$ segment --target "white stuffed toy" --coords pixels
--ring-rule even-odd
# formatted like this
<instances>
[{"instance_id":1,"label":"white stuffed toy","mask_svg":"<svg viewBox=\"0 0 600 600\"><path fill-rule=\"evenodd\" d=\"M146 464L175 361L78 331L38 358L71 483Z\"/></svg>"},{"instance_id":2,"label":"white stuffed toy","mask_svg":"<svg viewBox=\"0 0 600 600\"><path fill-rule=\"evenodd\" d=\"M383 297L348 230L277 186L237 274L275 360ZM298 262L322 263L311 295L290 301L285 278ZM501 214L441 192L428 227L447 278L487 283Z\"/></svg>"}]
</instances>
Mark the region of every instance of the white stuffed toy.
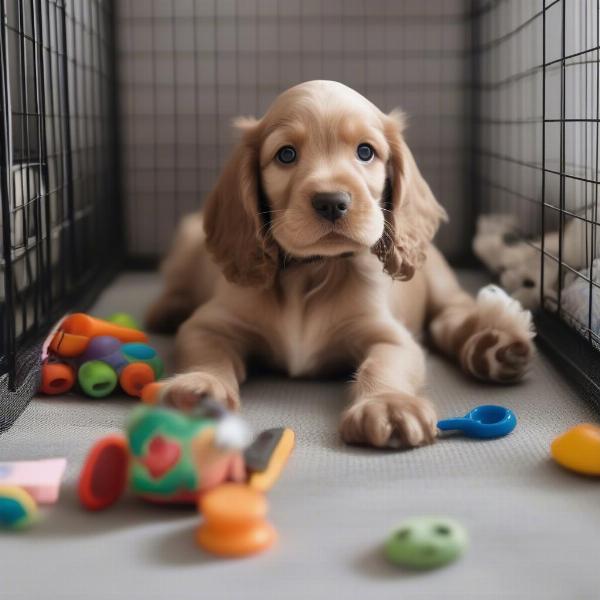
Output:
<instances>
[{"instance_id":1,"label":"white stuffed toy","mask_svg":"<svg viewBox=\"0 0 600 600\"><path fill-rule=\"evenodd\" d=\"M584 332L590 327L591 331L600 337L600 286L600 257L593 261L591 270L587 269L580 271L581 278L570 273L566 281L566 285L561 294L561 306L565 315L571 320L573 325ZM589 285L590 271L592 282L597 285ZM590 305L590 292L591 294L591 308ZM591 323L590 320L590 309L591 311Z\"/></svg>"},{"instance_id":2,"label":"white stuffed toy","mask_svg":"<svg viewBox=\"0 0 600 600\"><path fill-rule=\"evenodd\" d=\"M533 309L539 306L541 294L541 238L529 240L515 233L519 229L516 220L512 215L491 214L479 216L473 246L474 252L489 269L498 275L501 286L525 308ZM562 255L563 263L574 269L580 269L589 265L589 246L591 235L588 224L580 219L572 219L565 225L563 234ZM544 259L544 298L556 300L558 288L558 276L559 236L558 232L549 232L544 237L544 250L547 255ZM600 256L600 238L597 242L596 256Z\"/></svg>"}]
</instances>

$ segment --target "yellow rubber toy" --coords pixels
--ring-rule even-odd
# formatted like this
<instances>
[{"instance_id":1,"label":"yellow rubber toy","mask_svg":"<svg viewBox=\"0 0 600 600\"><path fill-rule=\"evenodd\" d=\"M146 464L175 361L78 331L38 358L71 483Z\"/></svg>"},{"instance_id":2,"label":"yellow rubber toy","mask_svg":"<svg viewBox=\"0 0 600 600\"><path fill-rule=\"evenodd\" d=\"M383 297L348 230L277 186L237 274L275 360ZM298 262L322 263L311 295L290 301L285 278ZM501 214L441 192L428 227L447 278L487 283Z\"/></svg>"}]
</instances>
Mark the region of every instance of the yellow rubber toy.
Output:
<instances>
[{"instance_id":1,"label":"yellow rubber toy","mask_svg":"<svg viewBox=\"0 0 600 600\"><path fill-rule=\"evenodd\" d=\"M556 438L551 444L551 454L554 460L563 467L579 473L587 475L600 476L600 427L589 423L584 423L571 428Z\"/></svg>"}]
</instances>

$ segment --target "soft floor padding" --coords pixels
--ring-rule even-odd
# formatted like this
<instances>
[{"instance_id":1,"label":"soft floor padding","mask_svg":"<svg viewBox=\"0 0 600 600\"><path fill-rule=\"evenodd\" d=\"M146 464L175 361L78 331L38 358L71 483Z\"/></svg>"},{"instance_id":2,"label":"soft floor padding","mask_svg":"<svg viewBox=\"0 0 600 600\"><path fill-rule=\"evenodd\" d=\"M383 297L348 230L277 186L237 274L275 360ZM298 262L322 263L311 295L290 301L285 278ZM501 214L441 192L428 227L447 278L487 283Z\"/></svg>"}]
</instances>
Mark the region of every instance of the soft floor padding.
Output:
<instances>
[{"instance_id":1,"label":"soft floor padding","mask_svg":"<svg viewBox=\"0 0 600 600\"><path fill-rule=\"evenodd\" d=\"M103 513L91 514L78 507L75 482L87 451L100 436L119 431L135 399L35 398L16 424L0 437L0 461L58 456L69 457L68 480L59 504L44 512L44 520L22 535L3 538L1 598L87 599L132 598L289 599L491 599L597 600L600 593L598 558L600 551L600 481L574 476L550 461L549 446L554 437L574 424L598 418L547 360L539 356L524 384L501 388L469 381L443 359L429 357L429 393L438 406L440 417L461 415L480 403L501 404L513 409L519 420L517 428L506 438L488 441L451 438L411 452L374 451L343 446L337 434L338 419L345 402L343 382L288 381L282 378L256 378L243 386L244 413L254 431L285 425L296 432L296 447L282 475L269 494L269 521L276 527L279 540L274 547L258 557L224 562L201 552L194 542L198 519L193 511L156 507L125 498ZM398 523L417 515L444 515L458 520L469 533L470 547L459 561L434 572L412 574L386 562L382 545ZM103 295L94 312L100 316L130 310L137 318L156 289L155 277L136 274L122 277ZM171 344L167 338L150 340L169 363Z\"/></svg>"}]
</instances>

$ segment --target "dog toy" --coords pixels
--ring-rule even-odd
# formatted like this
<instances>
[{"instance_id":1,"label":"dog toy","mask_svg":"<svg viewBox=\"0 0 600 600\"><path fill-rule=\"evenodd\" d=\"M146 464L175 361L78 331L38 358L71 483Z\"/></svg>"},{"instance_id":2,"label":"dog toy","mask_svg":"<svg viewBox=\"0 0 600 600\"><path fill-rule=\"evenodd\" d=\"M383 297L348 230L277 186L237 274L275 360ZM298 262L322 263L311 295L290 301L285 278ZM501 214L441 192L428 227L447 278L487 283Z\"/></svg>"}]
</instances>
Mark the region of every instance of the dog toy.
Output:
<instances>
[{"instance_id":1,"label":"dog toy","mask_svg":"<svg viewBox=\"0 0 600 600\"><path fill-rule=\"evenodd\" d=\"M489 214L478 216L476 228L476 234L473 240L473 251L489 270L495 273L499 273L516 262L520 251L524 249L524 237L518 234L518 222L514 215ZM510 249L517 249L512 253Z\"/></svg>"},{"instance_id":2,"label":"dog toy","mask_svg":"<svg viewBox=\"0 0 600 600\"><path fill-rule=\"evenodd\" d=\"M107 396L119 385L130 396L140 396L145 385L160 378L163 372L163 365L155 350L146 344L147 338L144 333L135 329L78 313L65 318L51 336L46 355L43 359L41 392L52 395L65 393L72 389L77 381L82 391L90 397L99 398ZM124 315L118 315L122 323Z\"/></svg>"},{"instance_id":3,"label":"dog toy","mask_svg":"<svg viewBox=\"0 0 600 600\"><path fill-rule=\"evenodd\" d=\"M509 409L501 406L491 405L483 405L475 408L470 411L463 417L440 420L437 425L438 429L445 431L457 430L467 437L485 439L502 437L513 431L517 423L516 415Z\"/></svg>"},{"instance_id":4,"label":"dog toy","mask_svg":"<svg viewBox=\"0 0 600 600\"><path fill-rule=\"evenodd\" d=\"M114 504L127 488L143 499L157 503L192 503L206 511L197 540L207 551L222 555L243 555L265 549L275 538L272 528L264 519L267 507L263 494L274 484L293 448L294 434L289 428L264 431L248 448L249 434L243 421L212 400L204 400L195 413L189 415L164 407L141 405L135 408L128 421L125 435L113 435L99 440L90 451L79 478L78 491L82 505L91 510L102 510ZM226 483L230 486L220 491Z\"/></svg>"},{"instance_id":5,"label":"dog toy","mask_svg":"<svg viewBox=\"0 0 600 600\"><path fill-rule=\"evenodd\" d=\"M294 446L295 438L293 431L285 428L268 429L261 433L252 445L245 452L245 460L249 473L249 486L264 492L271 488L281 473Z\"/></svg>"},{"instance_id":6,"label":"dog toy","mask_svg":"<svg viewBox=\"0 0 600 600\"><path fill-rule=\"evenodd\" d=\"M118 382L126 393L131 396L140 396L142 390L145 385L161 377L163 373L163 364L154 349L144 343L134 342L123 344L115 337L107 336L98 336L91 340L86 350L78 360L80 365L78 373L78 380L81 387L87 395L94 397L104 397L113 391Z\"/></svg>"},{"instance_id":7,"label":"dog toy","mask_svg":"<svg viewBox=\"0 0 600 600\"><path fill-rule=\"evenodd\" d=\"M27 491L20 487L12 485L0 485L0 527L14 530L25 529L33 525L39 518L38 508L36 502Z\"/></svg>"},{"instance_id":8,"label":"dog toy","mask_svg":"<svg viewBox=\"0 0 600 600\"><path fill-rule=\"evenodd\" d=\"M584 423L573 427L554 439L551 445L551 454L553 459L564 468L586 475L600 476L600 426Z\"/></svg>"},{"instance_id":9,"label":"dog toy","mask_svg":"<svg viewBox=\"0 0 600 600\"><path fill-rule=\"evenodd\" d=\"M114 313L108 317L107 316L107 321L120 326L132 329L139 330L141 329L137 322L130 314L126 313L118 312L120 313Z\"/></svg>"},{"instance_id":10,"label":"dog toy","mask_svg":"<svg viewBox=\"0 0 600 600\"><path fill-rule=\"evenodd\" d=\"M38 503L43 504L54 504L58 499L61 481L66 467L66 459L61 458L32 461L0 462L0 527L7 529L25 529L36 523L39 519Z\"/></svg>"},{"instance_id":11,"label":"dog toy","mask_svg":"<svg viewBox=\"0 0 600 600\"><path fill-rule=\"evenodd\" d=\"M290 429L276 428L262 432L250 447L245 451L245 460L246 466L250 473L249 482L252 487L265 492L272 486L280 474L294 445L294 434ZM164 384L160 382L153 382L144 387L141 398L144 403L152 405L157 404L160 398L160 392Z\"/></svg>"},{"instance_id":12,"label":"dog toy","mask_svg":"<svg viewBox=\"0 0 600 600\"><path fill-rule=\"evenodd\" d=\"M141 399L144 403L151 405L158 404L160 397L160 392L164 384L161 382L151 382L145 386L142 390Z\"/></svg>"},{"instance_id":13,"label":"dog toy","mask_svg":"<svg viewBox=\"0 0 600 600\"><path fill-rule=\"evenodd\" d=\"M231 483L225 483L208 492L200 499L199 508L203 516L203 520L197 531L196 541L202 548L213 554L224 557L239 557L257 553L265 550L275 542L277 534L274 528L265 518L268 508L264 494L250 485Z\"/></svg>"},{"instance_id":14,"label":"dog toy","mask_svg":"<svg viewBox=\"0 0 600 600\"><path fill-rule=\"evenodd\" d=\"M468 535L462 525L453 519L442 517L415 517L404 522L389 536L385 544L385 555L390 562L396 565L417 569L430 569L443 566L459 558L464 553L468 546Z\"/></svg>"},{"instance_id":15,"label":"dog toy","mask_svg":"<svg viewBox=\"0 0 600 600\"><path fill-rule=\"evenodd\" d=\"M0 462L0 486L14 486L24 489L35 501L45 504L52 504L58 500L61 481L66 468L66 458L56 458L31 461Z\"/></svg>"},{"instance_id":16,"label":"dog toy","mask_svg":"<svg viewBox=\"0 0 600 600\"><path fill-rule=\"evenodd\" d=\"M530 239L519 233L519 223L513 215L490 214L480 216L477 223L476 234L473 241L473 251L490 271L498 275L502 287L526 308L535 309L539 304L542 293L546 300L556 302L559 284L565 283L559 280L560 269L556 258L561 248L563 263L574 269L580 269L588 264L590 255L589 244L590 236L589 225L585 219L573 218L566 222L561 237L558 231L547 232L543 239L544 250L547 255L544 259L544 289L541 291L541 238ZM600 256L600 238L597 238L594 250L594 256ZM580 322L586 324L587 317ZM563 274L569 270L563 268Z\"/></svg>"}]
</instances>

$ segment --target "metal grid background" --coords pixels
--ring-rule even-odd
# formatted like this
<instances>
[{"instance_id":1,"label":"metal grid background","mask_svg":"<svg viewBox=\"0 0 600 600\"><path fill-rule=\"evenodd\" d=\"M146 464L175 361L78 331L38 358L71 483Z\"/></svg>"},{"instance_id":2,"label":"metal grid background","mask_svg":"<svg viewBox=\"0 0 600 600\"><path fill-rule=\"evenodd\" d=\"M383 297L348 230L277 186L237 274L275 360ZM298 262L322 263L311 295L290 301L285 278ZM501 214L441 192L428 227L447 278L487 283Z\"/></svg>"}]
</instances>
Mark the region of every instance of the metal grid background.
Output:
<instances>
[{"instance_id":1,"label":"metal grid background","mask_svg":"<svg viewBox=\"0 0 600 600\"><path fill-rule=\"evenodd\" d=\"M453 218L453 226L444 228L437 239L444 250L454 258L462 254L468 246L472 208L469 204L467 165L470 142L469 99L470 3L461 0L245 0L119 0L118 9L123 183L127 214L129 255L154 258L165 253L180 215L196 210L216 179L231 144L230 119L239 114L261 115L279 92L299 82L312 79L335 79L352 86L386 111L399 105L410 115L409 142L428 181Z\"/></svg>"},{"instance_id":2,"label":"metal grid background","mask_svg":"<svg viewBox=\"0 0 600 600\"><path fill-rule=\"evenodd\" d=\"M180 215L198 208L214 181L231 146L230 119L237 114L262 114L278 92L300 81L317 78L339 79L361 92L385 110L400 106L412 116L408 138L426 178L454 219L437 240L451 258L465 253L475 212L514 215L520 233L537 254L542 278L557 272L557 289L550 293L541 285L540 333L580 372L597 372L597 354L590 359L587 350L598 342L600 300L597 203L600 81L600 0L401 0L121 0L114 6L110 0L0 0L3 17L0 65L2 82L0 159L2 208L3 282L1 307L2 371L9 370L14 384L31 372L31 365L17 356L63 309L79 302L111 270L124 239L130 257L155 259L165 251ZM117 162L120 147L127 235L120 232ZM115 127L114 51L118 53L121 122ZM572 285L579 285L581 301L575 308L565 300ZM569 251L568 230L577 223L577 253ZM543 234L558 231L558 244L549 244ZM115 16L119 33L116 45L113 36Z\"/></svg>"},{"instance_id":3,"label":"metal grid background","mask_svg":"<svg viewBox=\"0 0 600 600\"><path fill-rule=\"evenodd\" d=\"M113 8L109 0L2 0L0 7L3 18L1 30L2 138L0 145L2 214L1 229L3 251L0 314L2 346L0 375L9 371L11 388L18 387L33 365L23 363L16 354L42 333L62 311L72 306L101 282L102 276L111 266L119 240L114 158L114 82L112 61L114 42L112 34Z\"/></svg>"},{"instance_id":4,"label":"metal grid background","mask_svg":"<svg viewBox=\"0 0 600 600\"><path fill-rule=\"evenodd\" d=\"M538 254L541 275L539 328L541 338L560 352L563 358L599 391L597 355L589 356L584 340L597 349L600 345L600 240L598 234L598 165L600 82L600 3L596 0L505 0L476 2L477 59L479 88L478 123L479 200L482 213L513 215L518 223L517 231ZM582 336L572 336L564 323Z\"/></svg>"}]
</instances>

